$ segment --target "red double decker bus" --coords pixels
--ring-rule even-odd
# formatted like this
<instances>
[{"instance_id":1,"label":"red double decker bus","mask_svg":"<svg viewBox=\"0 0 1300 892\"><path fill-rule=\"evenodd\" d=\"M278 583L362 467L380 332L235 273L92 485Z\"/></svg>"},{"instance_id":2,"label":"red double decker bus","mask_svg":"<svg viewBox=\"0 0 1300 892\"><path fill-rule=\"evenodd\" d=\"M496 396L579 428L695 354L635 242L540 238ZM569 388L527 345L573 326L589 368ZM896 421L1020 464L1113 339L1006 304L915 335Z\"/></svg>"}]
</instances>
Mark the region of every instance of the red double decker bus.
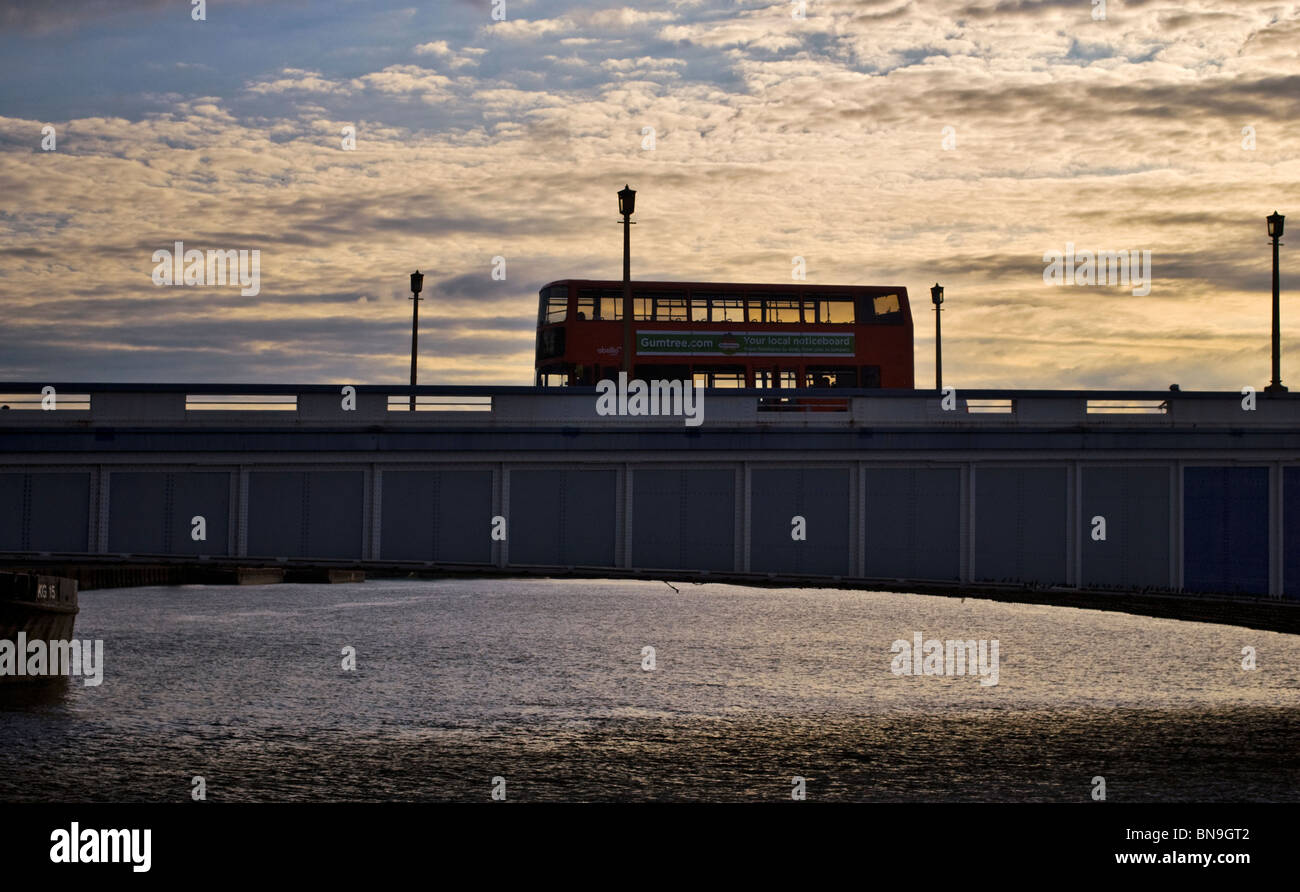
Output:
<instances>
[{"instance_id":1,"label":"red double decker bus","mask_svg":"<svg viewBox=\"0 0 1300 892\"><path fill-rule=\"evenodd\" d=\"M709 387L806 388L810 387L913 388L913 323L905 287L663 282L633 282L633 379L693 380ZM540 289L535 368L538 386L590 386L603 379L616 379L621 368L624 331L621 281L559 280Z\"/></svg>"}]
</instances>

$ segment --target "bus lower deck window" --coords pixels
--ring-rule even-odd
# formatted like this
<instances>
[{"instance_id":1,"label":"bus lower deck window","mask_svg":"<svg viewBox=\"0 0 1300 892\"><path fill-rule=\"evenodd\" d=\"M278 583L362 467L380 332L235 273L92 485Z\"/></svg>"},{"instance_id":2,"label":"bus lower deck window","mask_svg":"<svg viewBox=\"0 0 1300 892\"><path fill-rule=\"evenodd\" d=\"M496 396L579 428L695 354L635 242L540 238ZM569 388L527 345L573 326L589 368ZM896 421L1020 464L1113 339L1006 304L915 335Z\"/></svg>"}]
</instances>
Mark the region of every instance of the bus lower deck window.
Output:
<instances>
[{"instance_id":1,"label":"bus lower deck window","mask_svg":"<svg viewBox=\"0 0 1300 892\"><path fill-rule=\"evenodd\" d=\"M746 388L746 374L742 369L734 371L717 371L708 373L708 386L715 388Z\"/></svg>"},{"instance_id":2,"label":"bus lower deck window","mask_svg":"<svg viewBox=\"0 0 1300 892\"><path fill-rule=\"evenodd\" d=\"M805 386L817 388L842 387L856 387L858 383L857 369L853 367L835 366L809 367L805 376L806 382Z\"/></svg>"}]
</instances>

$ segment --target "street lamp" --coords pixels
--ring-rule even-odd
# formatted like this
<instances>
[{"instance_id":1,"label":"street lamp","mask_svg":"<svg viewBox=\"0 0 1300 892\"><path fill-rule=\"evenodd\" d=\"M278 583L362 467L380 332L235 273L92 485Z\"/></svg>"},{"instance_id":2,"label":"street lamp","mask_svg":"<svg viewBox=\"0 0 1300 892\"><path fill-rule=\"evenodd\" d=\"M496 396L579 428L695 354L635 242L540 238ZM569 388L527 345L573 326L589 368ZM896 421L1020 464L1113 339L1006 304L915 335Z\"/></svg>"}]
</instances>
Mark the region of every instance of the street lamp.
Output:
<instances>
[{"instance_id":1,"label":"street lamp","mask_svg":"<svg viewBox=\"0 0 1300 892\"><path fill-rule=\"evenodd\" d=\"M625 188L617 193L619 212L623 218L624 229L623 266L623 313L624 331L622 357L622 369L631 376L632 369L631 360L633 337L632 317L633 313L633 305L630 281L630 224L630 216L634 213L636 192L625 184Z\"/></svg>"},{"instance_id":2,"label":"street lamp","mask_svg":"<svg viewBox=\"0 0 1300 892\"><path fill-rule=\"evenodd\" d=\"M417 377L418 315L418 304L422 300L420 296L424 276L417 270L410 275L410 288L412 293L413 309L413 316L411 346L410 384L412 389L409 400L409 411L416 411L416 399L414 389L416 385Z\"/></svg>"},{"instance_id":3,"label":"street lamp","mask_svg":"<svg viewBox=\"0 0 1300 892\"><path fill-rule=\"evenodd\" d=\"M1281 384L1280 375L1280 290L1279 267L1279 241L1283 234L1284 222L1285 217L1275 212L1266 218L1268 234L1272 241L1272 297L1272 381L1265 389L1266 393L1286 393L1288 389Z\"/></svg>"},{"instance_id":4,"label":"street lamp","mask_svg":"<svg viewBox=\"0 0 1300 892\"><path fill-rule=\"evenodd\" d=\"M936 390L942 390L942 363L941 340L941 308L944 298L944 288L937 283L930 290L932 300L936 314Z\"/></svg>"}]
</instances>

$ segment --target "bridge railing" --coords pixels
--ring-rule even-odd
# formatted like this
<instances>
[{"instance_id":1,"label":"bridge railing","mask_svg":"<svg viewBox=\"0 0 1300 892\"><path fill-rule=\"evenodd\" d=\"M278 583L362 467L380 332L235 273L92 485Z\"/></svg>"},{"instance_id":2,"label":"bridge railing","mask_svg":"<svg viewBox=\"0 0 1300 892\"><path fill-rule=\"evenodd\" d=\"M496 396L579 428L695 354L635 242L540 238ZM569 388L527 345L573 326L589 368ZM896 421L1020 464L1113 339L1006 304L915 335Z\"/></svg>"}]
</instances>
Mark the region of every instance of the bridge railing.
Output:
<instances>
[{"instance_id":1,"label":"bridge railing","mask_svg":"<svg viewBox=\"0 0 1300 892\"><path fill-rule=\"evenodd\" d=\"M346 427L583 426L683 426L688 420L678 404L657 415L599 415L596 388L479 387L348 385L23 383L0 384L0 427ZM958 390L954 392L832 389L798 391L715 389L703 393L703 426L728 426L1054 428L1179 427L1275 428L1300 425L1300 395L1243 394L1236 392Z\"/></svg>"}]
</instances>

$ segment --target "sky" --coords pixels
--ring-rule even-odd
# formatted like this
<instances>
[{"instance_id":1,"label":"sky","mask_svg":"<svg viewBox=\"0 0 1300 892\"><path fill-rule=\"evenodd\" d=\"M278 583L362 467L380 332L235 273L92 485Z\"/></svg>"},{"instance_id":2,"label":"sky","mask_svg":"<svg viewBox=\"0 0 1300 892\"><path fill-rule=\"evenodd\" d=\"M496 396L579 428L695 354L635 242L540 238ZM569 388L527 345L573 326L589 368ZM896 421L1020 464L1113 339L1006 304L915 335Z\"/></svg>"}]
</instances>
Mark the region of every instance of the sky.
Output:
<instances>
[{"instance_id":1,"label":"sky","mask_svg":"<svg viewBox=\"0 0 1300 892\"><path fill-rule=\"evenodd\" d=\"M563 0L447 0L417 5L365 0L210 0L200 12L190 0L0 1L0 381L406 383L410 363L409 272L426 273L421 317L421 384L531 384L538 287L559 278L620 278L622 239L615 192L628 182L639 192L631 247L633 279L786 283L801 256L809 284L905 286L913 300L918 385L933 381L933 318L927 289L944 284L944 383L960 387L1237 389L1268 384L1272 257L1264 216L1287 211L1300 242L1300 3L1223 0L878 0L590 2ZM154 253L181 240L186 248L260 251L259 293L226 285L156 286ZM1150 293L1123 284L1048 284L1045 256L1073 250L1150 252ZM1283 382L1300 385L1300 305L1287 291L1300 258L1282 239Z\"/></svg>"}]
</instances>

